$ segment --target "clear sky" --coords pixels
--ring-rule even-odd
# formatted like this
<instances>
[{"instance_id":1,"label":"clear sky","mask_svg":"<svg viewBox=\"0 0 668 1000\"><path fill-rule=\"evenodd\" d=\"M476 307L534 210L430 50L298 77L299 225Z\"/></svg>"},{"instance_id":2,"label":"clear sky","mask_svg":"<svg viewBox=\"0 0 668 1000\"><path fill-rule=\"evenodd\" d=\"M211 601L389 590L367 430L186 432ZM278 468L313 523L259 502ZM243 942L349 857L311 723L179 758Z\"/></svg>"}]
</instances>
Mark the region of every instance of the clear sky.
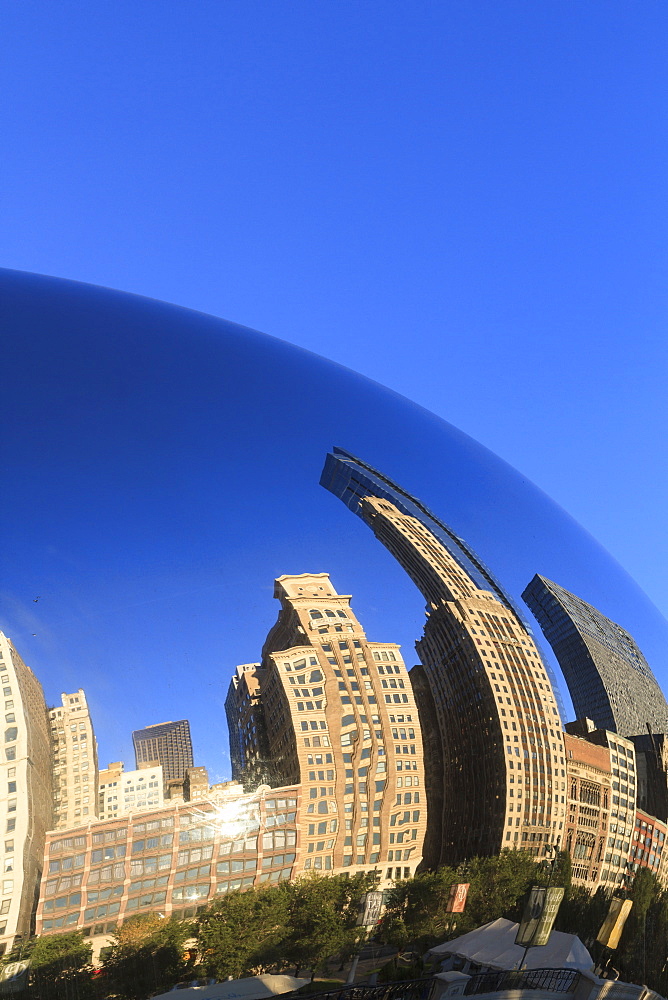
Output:
<instances>
[{"instance_id":1,"label":"clear sky","mask_svg":"<svg viewBox=\"0 0 668 1000\"><path fill-rule=\"evenodd\" d=\"M134 291L229 318L321 353L396 389L468 432L534 480L593 533L667 613L665 510L668 504L665 407L668 246L667 163L668 9L660 2L405 2L253 2L48 2L29 0L0 9L1 49L0 264Z\"/></svg>"}]
</instances>

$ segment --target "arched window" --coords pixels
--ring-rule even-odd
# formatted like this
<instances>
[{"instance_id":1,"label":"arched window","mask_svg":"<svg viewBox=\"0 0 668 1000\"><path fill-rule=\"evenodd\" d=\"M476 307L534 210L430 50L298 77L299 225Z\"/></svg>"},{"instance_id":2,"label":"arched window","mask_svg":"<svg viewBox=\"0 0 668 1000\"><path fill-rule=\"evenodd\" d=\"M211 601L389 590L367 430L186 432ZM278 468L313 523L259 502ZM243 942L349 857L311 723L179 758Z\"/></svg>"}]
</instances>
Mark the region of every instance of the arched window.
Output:
<instances>
[{"instance_id":1,"label":"arched window","mask_svg":"<svg viewBox=\"0 0 668 1000\"><path fill-rule=\"evenodd\" d=\"M347 616L346 612L342 610L338 610L338 616L343 618L347 618Z\"/></svg>"},{"instance_id":2,"label":"arched window","mask_svg":"<svg viewBox=\"0 0 668 1000\"><path fill-rule=\"evenodd\" d=\"M322 613L318 610L316 609L312 609L310 610L309 611L309 615L311 619L322 619L323 617Z\"/></svg>"},{"instance_id":3,"label":"arched window","mask_svg":"<svg viewBox=\"0 0 668 1000\"><path fill-rule=\"evenodd\" d=\"M325 615L330 618L336 618L335 613L331 610L325 610Z\"/></svg>"}]
</instances>

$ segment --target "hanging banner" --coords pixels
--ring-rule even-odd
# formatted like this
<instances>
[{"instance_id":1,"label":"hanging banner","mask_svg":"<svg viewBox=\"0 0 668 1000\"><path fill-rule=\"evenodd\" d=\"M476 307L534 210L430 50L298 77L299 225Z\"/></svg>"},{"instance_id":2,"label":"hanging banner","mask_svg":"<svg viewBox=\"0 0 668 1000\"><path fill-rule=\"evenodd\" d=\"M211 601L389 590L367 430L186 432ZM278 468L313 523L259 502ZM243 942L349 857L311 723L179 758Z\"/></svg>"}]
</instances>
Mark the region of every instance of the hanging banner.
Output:
<instances>
[{"instance_id":1,"label":"hanging banner","mask_svg":"<svg viewBox=\"0 0 668 1000\"><path fill-rule=\"evenodd\" d=\"M468 892L470 885L469 883L463 883L459 884L455 884L450 887L449 897L446 906L446 912L457 913L461 913L464 911Z\"/></svg>"},{"instance_id":2,"label":"hanging banner","mask_svg":"<svg viewBox=\"0 0 668 1000\"><path fill-rule=\"evenodd\" d=\"M522 916L515 939L515 944L525 947L531 946L533 939L535 933L543 911L546 889L542 887L534 887L530 892L524 907Z\"/></svg>"},{"instance_id":3,"label":"hanging banner","mask_svg":"<svg viewBox=\"0 0 668 1000\"><path fill-rule=\"evenodd\" d=\"M540 947L547 944L565 891L563 887L534 887L529 894L515 940L516 944L526 948L531 947Z\"/></svg>"},{"instance_id":4,"label":"hanging banner","mask_svg":"<svg viewBox=\"0 0 668 1000\"><path fill-rule=\"evenodd\" d=\"M375 926L378 922L380 918L383 900L383 893L380 891L370 891L365 896L363 900L363 908L361 920L358 920L358 925L369 927Z\"/></svg>"},{"instance_id":5,"label":"hanging banner","mask_svg":"<svg viewBox=\"0 0 668 1000\"><path fill-rule=\"evenodd\" d=\"M31 961L27 960L25 961L11 962L4 966L0 972L0 995L9 995L19 993L23 993L28 984L28 972Z\"/></svg>"},{"instance_id":6,"label":"hanging banner","mask_svg":"<svg viewBox=\"0 0 668 1000\"><path fill-rule=\"evenodd\" d=\"M541 947L547 945L564 895L565 889L562 887L551 887L546 890L546 894L542 914L537 927L534 938L531 944L532 947Z\"/></svg>"},{"instance_id":7,"label":"hanging banner","mask_svg":"<svg viewBox=\"0 0 668 1000\"><path fill-rule=\"evenodd\" d=\"M633 904L632 900L622 900L614 897L610 902L608 914L603 923L598 933L596 940L601 944L610 949L616 949L619 943L622 931L626 920Z\"/></svg>"}]
</instances>

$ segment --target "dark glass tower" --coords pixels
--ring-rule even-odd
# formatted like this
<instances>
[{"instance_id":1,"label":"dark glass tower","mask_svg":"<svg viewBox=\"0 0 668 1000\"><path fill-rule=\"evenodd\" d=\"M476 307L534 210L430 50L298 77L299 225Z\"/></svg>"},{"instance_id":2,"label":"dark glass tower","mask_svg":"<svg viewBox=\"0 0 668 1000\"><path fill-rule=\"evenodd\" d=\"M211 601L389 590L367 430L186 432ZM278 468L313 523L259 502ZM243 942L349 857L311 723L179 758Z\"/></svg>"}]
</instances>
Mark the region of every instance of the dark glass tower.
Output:
<instances>
[{"instance_id":1,"label":"dark glass tower","mask_svg":"<svg viewBox=\"0 0 668 1000\"><path fill-rule=\"evenodd\" d=\"M140 730L134 731L132 735L137 769L144 767L155 761L162 765L164 782L184 780L188 769L194 766L190 729L188 719L152 725Z\"/></svg>"},{"instance_id":2,"label":"dark glass tower","mask_svg":"<svg viewBox=\"0 0 668 1000\"><path fill-rule=\"evenodd\" d=\"M559 800L564 790L562 725L555 695L545 666L529 632L508 596L470 547L418 501L380 473L339 449L328 455L321 483L363 519L412 579L427 601L424 635L416 645L421 665L410 673L423 732L427 735L425 750L428 815L424 857L429 866L460 861L470 856L495 854L503 847L525 848L536 856L547 853L546 846L560 846L563 835L564 807Z\"/></svg>"},{"instance_id":3,"label":"dark glass tower","mask_svg":"<svg viewBox=\"0 0 668 1000\"><path fill-rule=\"evenodd\" d=\"M647 662L631 635L587 602L542 576L536 575L525 590L522 596L538 621L560 664L570 692L577 718L590 717L597 727L631 737L647 733L668 733L668 704Z\"/></svg>"},{"instance_id":4,"label":"dark glass tower","mask_svg":"<svg viewBox=\"0 0 668 1000\"><path fill-rule=\"evenodd\" d=\"M434 535L478 587L492 591L501 602L514 609L520 619L522 614L488 568L471 548L450 527L440 520L418 499L412 496L380 472L339 447L334 447L327 457L320 481L321 485L341 499L348 508L363 519L361 500L370 496L388 500L402 513L416 518Z\"/></svg>"}]
</instances>

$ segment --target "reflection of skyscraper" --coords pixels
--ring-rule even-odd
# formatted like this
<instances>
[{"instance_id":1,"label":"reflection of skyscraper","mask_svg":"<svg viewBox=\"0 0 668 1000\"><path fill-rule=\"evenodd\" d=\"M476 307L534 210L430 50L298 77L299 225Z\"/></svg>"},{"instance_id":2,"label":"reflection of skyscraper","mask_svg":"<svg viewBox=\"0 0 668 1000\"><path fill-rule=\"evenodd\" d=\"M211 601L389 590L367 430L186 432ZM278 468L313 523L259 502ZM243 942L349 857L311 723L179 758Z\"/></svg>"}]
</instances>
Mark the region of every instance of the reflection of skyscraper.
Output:
<instances>
[{"instance_id":1,"label":"reflection of skyscraper","mask_svg":"<svg viewBox=\"0 0 668 1000\"><path fill-rule=\"evenodd\" d=\"M49 710L53 761L54 829L64 829L87 823L89 818L97 816L98 774L97 746L84 690L80 689L76 693L60 695L62 704Z\"/></svg>"},{"instance_id":2,"label":"reflection of skyscraper","mask_svg":"<svg viewBox=\"0 0 668 1000\"><path fill-rule=\"evenodd\" d=\"M600 613L596 608L544 577L535 575L522 596L536 617L562 668L573 702L577 718L589 717L601 729L606 729L627 737L647 733L648 726L654 733L668 733L668 705L648 664L633 639L623 628Z\"/></svg>"},{"instance_id":3,"label":"reflection of skyscraper","mask_svg":"<svg viewBox=\"0 0 668 1000\"><path fill-rule=\"evenodd\" d=\"M438 721L441 761L427 769L429 815L426 848L429 864L452 862L477 854L491 854L506 846L524 848L539 856L547 843L560 845L563 834L565 777L561 720L550 679L529 632L506 594L474 552L423 505L379 473L341 451L328 456L321 483L338 496L365 521L411 577L427 600L427 620L423 637L416 646L423 666L416 671L415 686L424 731L430 716Z\"/></svg>"},{"instance_id":4,"label":"reflection of skyscraper","mask_svg":"<svg viewBox=\"0 0 668 1000\"><path fill-rule=\"evenodd\" d=\"M193 767L193 752L188 719L175 722L168 722L149 726L132 734L135 751L137 770L156 762L162 765L164 781L184 781L188 768Z\"/></svg>"},{"instance_id":5,"label":"reflection of skyscraper","mask_svg":"<svg viewBox=\"0 0 668 1000\"><path fill-rule=\"evenodd\" d=\"M307 869L326 871L380 870L385 880L412 876L421 859L425 825L425 801L422 747L416 704L398 645L368 641L350 606L350 597L337 594L326 573L279 577L275 592L283 607L268 637L263 650L261 690L248 677L254 665L245 665L233 680L227 702L232 706L236 692L245 688L258 698L255 712L238 712L232 746L242 745L251 770L267 751L273 784L302 784L301 867Z\"/></svg>"},{"instance_id":6,"label":"reflection of skyscraper","mask_svg":"<svg viewBox=\"0 0 668 1000\"><path fill-rule=\"evenodd\" d=\"M0 908L0 955L11 948L16 938L30 936L37 891L41 874L46 831L52 827L51 751L46 707L41 685L29 667L25 665L9 640L0 631L0 681L2 685L4 705L3 754L0 764L0 812L2 824L3 845Z\"/></svg>"},{"instance_id":7,"label":"reflection of skyscraper","mask_svg":"<svg viewBox=\"0 0 668 1000\"><path fill-rule=\"evenodd\" d=\"M247 791L252 790L262 783L270 783L269 756L264 730L260 694L264 673L259 663L238 665L229 686L225 702L225 707L229 734L232 780L243 782Z\"/></svg>"}]
</instances>

